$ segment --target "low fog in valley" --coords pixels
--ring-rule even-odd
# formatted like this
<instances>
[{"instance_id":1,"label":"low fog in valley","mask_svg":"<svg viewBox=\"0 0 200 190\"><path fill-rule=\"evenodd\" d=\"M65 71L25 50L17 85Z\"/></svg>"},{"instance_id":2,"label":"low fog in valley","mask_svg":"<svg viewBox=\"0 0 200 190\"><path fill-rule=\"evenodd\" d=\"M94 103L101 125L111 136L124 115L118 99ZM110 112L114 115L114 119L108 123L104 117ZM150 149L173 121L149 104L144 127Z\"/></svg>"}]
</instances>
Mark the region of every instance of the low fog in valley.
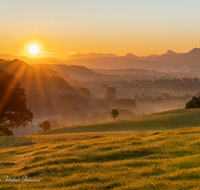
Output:
<instances>
[{"instance_id":1,"label":"low fog in valley","mask_svg":"<svg viewBox=\"0 0 200 190\"><path fill-rule=\"evenodd\" d=\"M181 66L177 70L179 63L170 70L159 70L160 67L151 69L136 68L133 63L131 68L118 68L109 69L101 68L101 63L98 68L90 68L78 65L68 65L63 61L51 58L43 60L37 58L34 64L17 59L11 60L0 59L0 68L14 74L20 81L22 87L26 89L27 102L27 106L33 113L33 123L29 124L24 128L13 129L15 135L27 135L37 132L42 129L38 126L45 120L50 122L52 128L75 125L101 122L114 120L110 116L111 109L117 109L119 113L118 120L121 120L141 115L175 109L181 109L185 107L185 103L193 97L200 95L200 80L199 76L200 70L196 69L190 69ZM68 61L75 61L84 64L86 59L91 59L90 62L101 59L110 60L111 58L122 59L111 54L106 55L102 54L88 54L73 56ZM192 56L196 59L197 55L195 53L198 49L193 49L193 55L190 51L187 55L178 55L170 53L160 56L160 59L171 60L172 56L176 56L180 59L185 56ZM156 64L155 57L137 58L130 54L125 55L134 62L143 60L144 61L151 60L153 66Z\"/></svg>"}]
</instances>

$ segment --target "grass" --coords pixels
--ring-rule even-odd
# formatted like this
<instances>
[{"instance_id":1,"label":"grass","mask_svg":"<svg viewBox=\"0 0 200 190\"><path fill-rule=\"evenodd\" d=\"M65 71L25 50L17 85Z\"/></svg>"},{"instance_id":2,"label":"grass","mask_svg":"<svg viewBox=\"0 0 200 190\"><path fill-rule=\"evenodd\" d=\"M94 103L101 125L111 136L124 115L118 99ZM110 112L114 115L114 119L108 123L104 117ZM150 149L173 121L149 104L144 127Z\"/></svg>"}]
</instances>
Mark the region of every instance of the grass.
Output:
<instances>
[{"instance_id":1,"label":"grass","mask_svg":"<svg viewBox=\"0 0 200 190\"><path fill-rule=\"evenodd\" d=\"M184 100L166 100L168 101L163 101L160 103L143 102L137 103L136 109L141 111L143 113L148 114L157 112L170 111L168 110L183 109L185 106L185 102L182 101ZM134 110L133 111L134 113Z\"/></svg>"},{"instance_id":2,"label":"grass","mask_svg":"<svg viewBox=\"0 0 200 190\"><path fill-rule=\"evenodd\" d=\"M45 135L70 133L74 133L97 132L101 132L124 131L141 131L164 130L169 130L188 127L193 127L200 126L200 109L184 109L182 110L175 110L157 113L136 117L130 119L124 120L118 120L109 122L105 122L92 124L79 125L66 127L58 128L51 130L45 131L38 133L35 134L38 135Z\"/></svg>"},{"instance_id":3,"label":"grass","mask_svg":"<svg viewBox=\"0 0 200 190\"><path fill-rule=\"evenodd\" d=\"M5 174L11 178L26 176L30 180L40 180L40 182L0 182L0 190L37 189L50 190L57 189L98 190L102 189L129 190L154 190L161 189L186 190L191 189L195 190L200 189L200 128L196 127L199 110L178 110L176 111L166 112L139 117L131 120L121 122L122 128L132 121L145 127L144 124L161 122L156 131L123 131L98 132L98 130L102 130L103 122L98 129L96 123L96 132L84 133L68 133L64 127L56 130L62 130L63 134L59 131L53 130L23 137L0 137L0 180L4 180ZM172 123L179 119L178 126L181 126L180 121L184 127L191 122L188 128L169 130L163 130L166 122ZM109 123L103 123L108 127L116 124L119 125L119 121ZM82 131L86 126L73 126L74 128L83 127ZM56 133L49 133L53 131ZM180 116L182 111L182 117Z\"/></svg>"}]
</instances>

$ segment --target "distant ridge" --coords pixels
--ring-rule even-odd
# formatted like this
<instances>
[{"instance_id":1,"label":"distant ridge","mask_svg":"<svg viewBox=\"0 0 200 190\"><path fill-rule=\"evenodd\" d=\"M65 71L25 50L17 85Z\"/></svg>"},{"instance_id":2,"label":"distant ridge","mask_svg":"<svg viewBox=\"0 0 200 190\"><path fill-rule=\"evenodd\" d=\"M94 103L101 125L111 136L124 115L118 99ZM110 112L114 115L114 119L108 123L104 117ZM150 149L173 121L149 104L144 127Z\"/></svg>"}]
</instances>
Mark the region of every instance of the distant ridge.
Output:
<instances>
[{"instance_id":1,"label":"distant ridge","mask_svg":"<svg viewBox=\"0 0 200 190\"><path fill-rule=\"evenodd\" d=\"M196 48L192 49L192 50L187 53L189 54L200 54L200 48Z\"/></svg>"},{"instance_id":2,"label":"distant ridge","mask_svg":"<svg viewBox=\"0 0 200 190\"><path fill-rule=\"evenodd\" d=\"M131 53L129 53L124 56L125 57L135 59L139 59L139 57Z\"/></svg>"},{"instance_id":3,"label":"distant ridge","mask_svg":"<svg viewBox=\"0 0 200 190\"><path fill-rule=\"evenodd\" d=\"M163 55L177 55L179 53L173 52L175 51L168 50L166 54Z\"/></svg>"},{"instance_id":4,"label":"distant ridge","mask_svg":"<svg viewBox=\"0 0 200 190\"><path fill-rule=\"evenodd\" d=\"M71 58L70 56L68 60L83 59L93 58L108 57L119 57L116 55L111 53L107 54L97 53L90 53L86 54L77 54L71 56Z\"/></svg>"},{"instance_id":5,"label":"distant ridge","mask_svg":"<svg viewBox=\"0 0 200 190\"><path fill-rule=\"evenodd\" d=\"M190 51L186 53L177 53L173 51L169 50L164 54L160 55L155 55L155 54L144 57L139 57L131 53L129 53L124 56L118 56L112 53L108 54L97 53L81 54L72 55L68 60L61 60L54 57L35 58L33 63L33 59L24 56L20 56L14 57L13 55L5 54L0 54L0 59L13 59L13 58L22 60L30 64L54 64L61 65L59 64L68 65L76 65L83 66L88 68L97 69L123 69L132 68L136 69L159 70L200 70L200 48L195 48Z\"/></svg>"},{"instance_id":6,"label":"distant ridge","mask_svg":"<svg viewBox=\"0 0 200 190\"><path fill-rule=\"evenodd\" d=\"M8 54L0 54L0 59L9 60L21 60L27 63L32 64L40 63L53 64L59 64L64 61L55 57L42 57L34 58L23 56L19 56Z\"/></svg>"}]
</instances>

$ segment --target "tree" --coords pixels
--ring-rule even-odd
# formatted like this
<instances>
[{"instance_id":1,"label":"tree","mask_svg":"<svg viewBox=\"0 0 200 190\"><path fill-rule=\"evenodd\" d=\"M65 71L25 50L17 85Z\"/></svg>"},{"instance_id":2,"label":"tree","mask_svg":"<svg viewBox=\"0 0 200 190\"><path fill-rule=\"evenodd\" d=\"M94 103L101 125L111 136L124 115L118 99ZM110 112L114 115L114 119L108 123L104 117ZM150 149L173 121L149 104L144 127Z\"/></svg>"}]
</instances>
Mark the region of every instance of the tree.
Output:
<instances>
[{"instance_id":1,"label":"tree","mask_svg":"<svg viewBox=\"0 0 200 190\"><path fill-rule=\"evenodd\" d=\"M200 97L196 98L198 97L194 97L186 103L185 107L186 109L191 108L200 108Z\"/></svg>"},{"instance_id":2,"label":"tree","mask_svg":"<svg viewBox=\"0 0 200 190\"><path fill-rule=\"evenodd\" d=\"M19 80L13 75L5 71L0 69L0 136L9 136L13 135L13 131L9 129L16 128L23 126L24 128L30 121L31 123L33 118L33 114L26 106L27 100L26 98L25 89L21 87Z\"/></svg>"},{"instance_id":3,"label":"tree","mask_svg":"<svg viewBox=\"0 0 200 190\"><path fill-rule=\"evenodd\" d=\"M105 95L105 99L111 100L115 100L116 96L115 98L116 91L115 87L112 87L108 88Z\"/></svg>"},{"instance_id":4,"label":"tree","mask_svg":"<svg viewBox=\"0 0 200 190\"><path fill-rule=\"evenodd\" d=\"M119 113L117 109L112 109L110 113L112 118L114 118L115 121L115 117L116 119L119 115Z\"/></svg>"},{"instance_id":5,"label":"tree","mask_svg":"<svg viewBox=\"0 0 200 190\"><path fill-rule=\"evenodd\" d=\"M45 120L45 121L40 124L39 127L43 129L44 130L48 130L52 127L51 126L50 122Z\"/></svg>"}]
</instances>

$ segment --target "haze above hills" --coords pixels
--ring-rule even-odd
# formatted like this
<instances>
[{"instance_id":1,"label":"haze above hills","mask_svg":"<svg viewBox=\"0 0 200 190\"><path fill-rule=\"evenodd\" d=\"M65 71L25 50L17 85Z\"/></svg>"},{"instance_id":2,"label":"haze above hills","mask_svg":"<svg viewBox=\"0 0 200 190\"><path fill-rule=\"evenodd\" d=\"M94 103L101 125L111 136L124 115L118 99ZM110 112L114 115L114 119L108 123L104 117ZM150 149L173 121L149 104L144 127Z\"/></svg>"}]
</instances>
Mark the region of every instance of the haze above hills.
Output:
<instances>
[{"instance_id":1,"label":"haze above hills","mask_svg":"<svg viewBox=\"0 0 200 190\"><path fill-rule=\"evenodd\" d=\"M44 63L45 64L56 64L77 65L81 65L89 68L104 69L122 69L133 68L137 69L142 68L146 69L167 70L187 70L200 69L200 63L199 65L200 55L200 48L195 48L187 53L177 53L173 51L169 50L164 54L160 55L152 55L144 57L139 57L131 53L129 53L124 56L118 56L114 54L91 53L87 54L77 54L73 55L67 60L62 60L55 57L42 57L31 59L33 58L22 56L17 56L6 54L0 54L0 59L8 59L10 60L15 59L19 59L32 64Z\"/></svg>"}]
</instances>

